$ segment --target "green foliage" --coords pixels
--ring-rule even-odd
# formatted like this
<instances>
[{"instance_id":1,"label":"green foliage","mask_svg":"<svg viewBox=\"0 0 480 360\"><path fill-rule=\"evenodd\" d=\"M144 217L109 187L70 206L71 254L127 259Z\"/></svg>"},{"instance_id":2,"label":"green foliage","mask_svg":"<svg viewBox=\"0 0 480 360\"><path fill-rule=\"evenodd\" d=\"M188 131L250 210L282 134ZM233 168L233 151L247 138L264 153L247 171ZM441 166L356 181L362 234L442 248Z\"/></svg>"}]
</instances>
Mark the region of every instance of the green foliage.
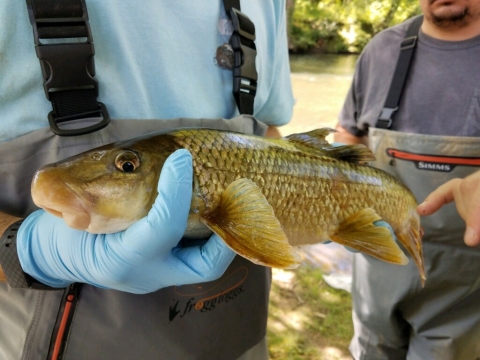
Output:
<instances>
[{"instance_id":1,"label":"green foliage","mask_svg":"<svg viewBox=\"0 0 480 360\"><path fill-rule=\"evenodd\" d=\"M289 41L290 47L293 52L319 51L336 53L349 52L360 52L373 35L388 27L399 23L410 17L420 13L418 0L294 0L289 3L289 12L290 16L289 23Z\"/></svg>"}]
</instances>

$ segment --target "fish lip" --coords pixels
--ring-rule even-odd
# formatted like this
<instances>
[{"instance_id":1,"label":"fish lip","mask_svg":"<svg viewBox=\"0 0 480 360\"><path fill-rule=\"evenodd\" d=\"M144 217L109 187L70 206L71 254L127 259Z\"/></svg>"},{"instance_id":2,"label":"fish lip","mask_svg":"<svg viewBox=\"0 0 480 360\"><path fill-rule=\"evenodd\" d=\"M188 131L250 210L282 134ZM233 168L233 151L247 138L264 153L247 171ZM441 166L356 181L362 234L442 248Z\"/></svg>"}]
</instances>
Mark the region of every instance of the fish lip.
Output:
<instances>
[{"instance_id":1,"label":"fish lip","mask_svg":"<svg viewBox=\"0 0 480 360\"><path fill-rule=\"evenodd\" d=\"M45 201L45 205L40 201L33 199L36 204L47 212L64 220L69 227L79 230L86 230L90 225L91 221L91 217L90 213L85 205L86 200L67 182L63 182L63 187L70 195L61 197L60 201L66 198L72 200L70 205L66 206L61 204L56 204L51 201Z\"/></svg>"},{"instance_id":2,"label":"fish lip","mask_svg":"<svg viewBox=\"0 0 480 360\"><path fill-rule=\"evenodd\" d=\"M82 212L80 216L78 213L72 217L69 216L66 217L64 212L62 212L62 217L68 226L81 230L85 230L89 228L91 221L91 215L86 206L85 207L85 202L86 202L85 198L72 188L72 186L68 182L64 182L68 191L72 193L74 197L78 202L74 205L80 205L74 207L76 211L80 211ZM76 220L80 217L82 226L76 226L77 222ZM68 211L67 214L68 215Z\"/></svg>"}]
</instances>

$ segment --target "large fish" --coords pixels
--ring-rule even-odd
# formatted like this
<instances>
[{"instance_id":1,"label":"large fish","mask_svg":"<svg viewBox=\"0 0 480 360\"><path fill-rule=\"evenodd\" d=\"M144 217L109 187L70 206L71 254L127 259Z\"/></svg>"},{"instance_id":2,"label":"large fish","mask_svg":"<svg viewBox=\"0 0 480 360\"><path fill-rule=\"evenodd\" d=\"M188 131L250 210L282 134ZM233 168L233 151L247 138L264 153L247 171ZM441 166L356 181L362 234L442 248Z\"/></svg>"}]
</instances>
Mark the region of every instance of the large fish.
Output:
<instances>
[{"instance_id":1,"label":"large fish","mask_svg":"<svg viewBox=\"0 0 480 360\"><path fill-rule=\"evenodd\" d=\"M176 150L183 148L189 150L193 157L193 194L185 237L202 238L214 231L237 253L256 263L272 267L289 268L297 266L302 260L292 246L322 242L330 240L394 264L406 264L408 259L393 238L388 228L373 225L376 220L384 220L390 224L398 240L412 256L422 276L425 280L419 217L416 212L416 201L411 192L397 180L388 174L365 163L374 160L372 152L362 145L331 146L324 138L333 130L323 129L288 136L282 139L271 139L208 129L181 129L175 131L153 134L97 148L40 169L35 175L32 184L32 195L35 203L47 211L64 219L69 226L95 233L108 233L123 230L147 214L157 195L157 184L162 167L167 157Z\"/></svg>"}]
</instances>

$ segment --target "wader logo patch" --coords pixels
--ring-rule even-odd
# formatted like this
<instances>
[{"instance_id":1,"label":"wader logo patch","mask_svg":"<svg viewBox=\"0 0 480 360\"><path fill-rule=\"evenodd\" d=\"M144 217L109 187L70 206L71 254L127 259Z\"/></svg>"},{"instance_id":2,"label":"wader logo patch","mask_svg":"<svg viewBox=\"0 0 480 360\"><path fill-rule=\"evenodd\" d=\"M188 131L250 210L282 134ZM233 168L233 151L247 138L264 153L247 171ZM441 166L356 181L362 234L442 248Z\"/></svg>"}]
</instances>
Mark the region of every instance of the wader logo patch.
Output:
<instances>
[{"instance_id":1,"label":"wader logo patch","mask_svg":"<svg viewBox=\"0 0 480 360\"><path fill-rule=\"evenodd\" d=\"M422 154L418 154L389 148L386 151L388 156L397 159L413 162L417 169L429 171L450 172L458 165L465 166L480 166L480 158L463 157L443 156Z\"/></svg>"},{"instance_id":2,"label":"wader logo patch","mask_svg":"<svg viewBox=\"0 0 480 360\"><path fill-rule=\"evenodd\" d=\"M245 290L243 284L248 275L248 269L245 267L241 267L216 281L202 284L188 285L174 288L177 298L173 299L172 304L169 310L169 321L171 322L178 318L182 318L192 313L197 311L202 313L212 311L221 306L233 300L242 295Z\"/></svg>"}]
</instances>

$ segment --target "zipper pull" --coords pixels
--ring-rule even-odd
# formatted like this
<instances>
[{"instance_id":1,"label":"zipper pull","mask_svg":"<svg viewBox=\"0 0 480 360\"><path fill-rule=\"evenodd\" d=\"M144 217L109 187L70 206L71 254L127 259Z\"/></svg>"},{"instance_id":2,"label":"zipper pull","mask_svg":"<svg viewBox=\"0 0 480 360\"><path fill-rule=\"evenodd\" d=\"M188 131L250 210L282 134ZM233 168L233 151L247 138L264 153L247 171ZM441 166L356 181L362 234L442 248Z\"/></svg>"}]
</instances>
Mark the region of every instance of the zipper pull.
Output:
<instances>
[{"instance_id":1,"label":"zipper pull","mask_svg":"<svg viewBox=\"0 0 480 360\"><path fill-rule=\"evenodd\" d=\"M78 283L72 283L69 287L68 291L66 295L66 301L73 303L77 301L79 296L80 288L80 284Z\"/></svg>"},{"instance_id":2,"label":"zipper pull","mask_svg":"<svg viewBox=\"0 0 480 360\"><path fill-rule=\"evenodd\" d=\"M72 283L69 287L65 297L64 298L63 314L61 316L59 325L58 330L56 335L52 353L51 360L57 360L61 358L65 349L65 347L70 329L71 323L76 306L77 301L78 301L82 285L84 285L80 283Z\"/></svg>"}]
</instances>

